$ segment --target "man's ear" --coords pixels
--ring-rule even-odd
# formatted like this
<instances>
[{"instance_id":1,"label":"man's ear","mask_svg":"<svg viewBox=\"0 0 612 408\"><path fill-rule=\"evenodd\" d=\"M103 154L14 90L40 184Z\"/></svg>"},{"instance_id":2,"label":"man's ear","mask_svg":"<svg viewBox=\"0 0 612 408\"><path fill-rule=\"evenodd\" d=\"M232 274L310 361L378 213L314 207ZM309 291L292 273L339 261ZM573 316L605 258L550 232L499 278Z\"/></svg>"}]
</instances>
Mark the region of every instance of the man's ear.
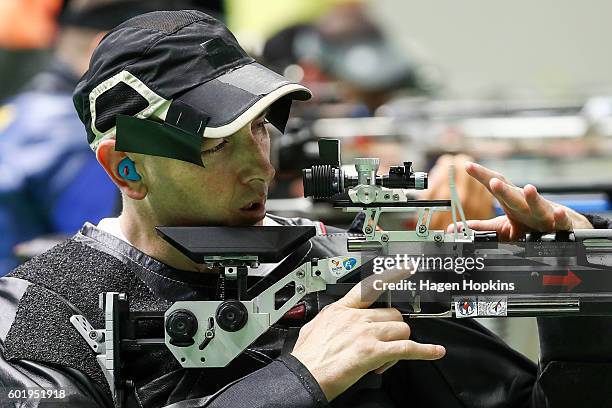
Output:
<instances>
[{"instance_id":1,"label":"man's ear","mask_svg":"<svg viewBox=\"0 0 612 408\"><path fill-rule=\"evenodd\" d=\"M119 172L119 166L122 160L126 158L127 156L125 152L120 152L115 150L115 139L109 139L101 142L98 146L96 153L97 160L105 170L111 179L118 187L124 195L135 200L141 200L145 198L148 191L143 179L142 178L138 181L130 181L121 176Z\"/></svg>"}]
</instances>

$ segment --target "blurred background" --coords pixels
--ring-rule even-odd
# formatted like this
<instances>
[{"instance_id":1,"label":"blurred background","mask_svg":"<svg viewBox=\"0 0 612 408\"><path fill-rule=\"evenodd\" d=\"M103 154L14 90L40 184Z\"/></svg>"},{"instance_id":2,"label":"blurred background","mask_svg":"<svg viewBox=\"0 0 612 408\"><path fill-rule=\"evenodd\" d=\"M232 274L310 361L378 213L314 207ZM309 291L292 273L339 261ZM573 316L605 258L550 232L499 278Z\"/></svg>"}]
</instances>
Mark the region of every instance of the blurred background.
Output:
<instances>
[{"instance_id":1,"label":"blurred background","mask_svg":"<svg viewBox=\"0 0 612 408\"><path fill-rule=\"evenodd\" d=\"M156 9L198 8L224 19L247 51L269 67L310 87L316 95L310 103L296 103L285 135L273 133L273 159L278 172L267 208L278 215L312 217L333 225L348 226L353 216L333 209L328 203L303 199L301 169L317 162L317 139L340 138L343 163L351 163L355 157L381 157L381 173L404 161L413 161L415 170L430 171L430 190L414 193L421 198L449 198L446 165L473 159L505 174L518 185L533 183L548 197L583 212L611 215L612 185L612 55L605 46L612 30L606 19L612 12L612 3L602 0L583 2L557 0L494 2L485 0L457 1L376 0L364 1L328 0L164 0L1 0L0 5L0 276L22 261L75 232L86 220L94 223L121 210L117 192L99 168L86 143L85 133L72 106L70 92L86 69L89 56L104 33L131 16ZM537 359L537 333L533 319L498 319L484 322L527 356ZM459 175L458 188L468 218L488 218L502 212L485 190ZM414 216L406 214L384 218L384 228L413 227ZM451 219L443 215L433 220L434 227L443 228Z\"/></svg>"}]
</instances>

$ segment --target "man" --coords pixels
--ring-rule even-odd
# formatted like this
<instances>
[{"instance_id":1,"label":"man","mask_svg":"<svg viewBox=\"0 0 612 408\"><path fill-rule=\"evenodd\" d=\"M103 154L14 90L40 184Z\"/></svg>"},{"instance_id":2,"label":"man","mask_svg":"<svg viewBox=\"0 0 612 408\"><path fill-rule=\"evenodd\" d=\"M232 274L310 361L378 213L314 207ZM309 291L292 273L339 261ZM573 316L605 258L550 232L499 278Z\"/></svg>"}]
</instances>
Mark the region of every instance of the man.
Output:
<instances>
[{"instance_id":1,"label":"man","mask_svg":"<svg viewBox=\"0 0 612 408\"><path fill-rule=\"evenodd\" d=\"M6 389L49 387L65 390L64 406L112 406L108 386L89 348L67 321L71 314L83 314L97 328L104 322L97 306L98 293L106 291L126 292L137 310L165 310L173 301L213 299L218 291L218 275L193 262L155 235L155 225L277 225L314 224L307 220L291 220L265 215L266 191L275 171L270 164L266 118L282 131L292 99L307 99L310 91L267 70L245 54L229 31L219 22L200 12L152 12L124 23L103 38L74 94L75 104L88 133L88 140L102 166L122 192L124 211L118 219L105 219L96 227L87 223L75 237L20 267L0 281L0 381ZM570 364L581 375L571 377L582 388L576 395L595 390L595 399L608 363L593 368L587 361L609 350L591 346L581 322L569 321L567 326L551 318L551 326L565 330L563 342L545 338L544 347L553 344L555 353L543 355L542 372L473 321L434 320L405 323L396 309L370 309L357 285L349 294L332 304L321 295L305 298L303 316L290 323L277 324L223 369L182 369L166 349L133 352L124 356L123 376L129 383L126 406L159 407L317 407L321 406L352 407L438 406L442 407L567 406L555 393L566 380L547 359ZM587 225L584 218L562 207L551 211L534 191L527 189L523 212L508 204L512 232L552 218L547 228ZM347 233L336 232L318 235L277 267L289 272L306 259L342 253ZM492 179L486 169L473 167L469 170L503 199L511 186ZM610 333L599 319L590 324ZM496 220L502 231L507 231L503 220ZM141 334L151 333L152 327L144 326ZM543 323L544 336L551 334Z\"/></svg>"}]
</instances>

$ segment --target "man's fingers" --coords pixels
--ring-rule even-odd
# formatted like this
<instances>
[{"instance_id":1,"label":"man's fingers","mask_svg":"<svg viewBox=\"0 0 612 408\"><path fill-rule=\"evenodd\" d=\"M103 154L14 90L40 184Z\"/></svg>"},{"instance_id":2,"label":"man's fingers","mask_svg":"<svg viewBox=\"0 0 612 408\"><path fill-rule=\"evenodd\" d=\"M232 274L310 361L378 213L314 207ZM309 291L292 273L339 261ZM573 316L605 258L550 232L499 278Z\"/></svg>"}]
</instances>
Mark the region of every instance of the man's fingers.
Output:
<instances>
[{"instance_id":1,"label":"man's fingers","mask_svg":"<svg viewBox=\"0 0 612 408\"><path fill-rule=\"evenodd\" d=\"M560 231L569 231L573 230L573 224L565 208L561 207L558 207L553 210L553 215L555 223L555 230Z\"/></svg>"},{"instance_id":2,"label":"man's fingers","mask_svg":"<svg viewBox=\"0 0 612 408\"><path fill-rule=\"evenodd\" d=\"M515 186L509 184L497 178L492 178L490 181L490 187L493 194L498 200L503 205L514 212L528 212L529 208L521 189Z\"/></svg>"},{"instance_id":3,"label":"man's fingers","mask_svg":"<svg viewBox=\"0 0 612 408\"><path fill-rule=\"evenodd\" d=\"M409 340L411 332L410 328L407 323L401 322L377 322L373 323L370 323L366 326L374 335L378 340L386 342L402 340Z\"/></svg>"},{"instance_id":4,"label":"man's fingers","mask_svg":"<svg viewBox=\"0 0 612 408\"><path fill-rule=\"evenodd\" d=\"M543 198L537 191L536 187L532 185L528 184L523 189L525 198L529 206L530 212L532 216L540 220L545 223L552 221L553 207L550 202Z\"/></svg>"},{"instance_id":5,"label":"man's fingers","mask_svg":"<svg viewBox=\"0 0 612 408\"><path fill-rule=\"evenodd\" d=\"M364 309L362 313L367 321L374 322L390 322L392 321L403 322L403 317L401 313L398 309L394 308L375 308L371 309Z\"/></svg>"},{"instance_id":6,"label":"man's fingers","mask_svg":"<svg viewBox=\"0 0 612 408\"><path fill-rule=\"evenodd\" d=\"M377 300L384 291L375 289L374 281L379 280L383 283L391 283L398 282L409 277L413 271L409 268L403 269L388 269L379 274L374 274L369 276L357 284L343 297L336 302L336 304L347 307L364 309L368 307Z\"/></svg>"},{"instance_id":7,"label":"man's fingers","mask_svg":"<svg viewBox=\"0 0 612 408\"><path fill-rule=\"evenodd\" d=\"M498 231L499 228L501 228L506 218L505 216L499 216L493 219L485 220L468 220L467 223L468 227L474 230L481 231ZM450 224L447 229L447 232L451 233L454 232L454 224ZM459 227L459 231L463 231L463 222L458 222L457 225Z\"/></svg>"},{"instance_id":8,"label":"man's fingers","mask_svg":"<svg viewBox=\"0 0 612 408\"><path fill-rule=\"evenodd\" d=\"M492 192L490 186L490 181L492 178L496 178L508 184L512 185L503 175L499 173L489 169L481 165L471 162L467 162L464 166L467 173L471 176L478 180L482 185Z\"/></svg>"},{"instance_id":9,"label":"man's fingers","mask_svg":"<svg viewBox=\"0 0 612 408\"><path fill-rule=\"evenodd\" d=\"M445 347L438 345L417 343L411 340L399 340L395 341L378 343L385 353L389 355L390 359L397 360L435 360L444 356L446 352Z\"/></svg>"},{"instance_id":10,"label":"man's fingers","mask_svg":"<svg viewBox=\"0 0 612 408\"><path fill-rule=\"evenodd\" d=\"M467 221L468 226L475 231L496 231L500 239L504 241L512 240L511 236L515 231L518 237L523 231L519 228L513 228L513 226L506 216L499 216L489 220L471 220ZM451 233L454 232L454 225L452 224L447 227L447 232ZM459 230L463 231L463 223L458 223Z\"/></svg>"},{"instance_id":11,"label":"man's fingers","mask_svg":"<svg viewBox=\"0 0 612 408\"><path fill-rule=\"evenodd\" d=\"M513 240L513 236L518 236L517 228L513 228L512 224L508 223L505 223L498 233L502 240Z\"/></svg>"}]
</instances>

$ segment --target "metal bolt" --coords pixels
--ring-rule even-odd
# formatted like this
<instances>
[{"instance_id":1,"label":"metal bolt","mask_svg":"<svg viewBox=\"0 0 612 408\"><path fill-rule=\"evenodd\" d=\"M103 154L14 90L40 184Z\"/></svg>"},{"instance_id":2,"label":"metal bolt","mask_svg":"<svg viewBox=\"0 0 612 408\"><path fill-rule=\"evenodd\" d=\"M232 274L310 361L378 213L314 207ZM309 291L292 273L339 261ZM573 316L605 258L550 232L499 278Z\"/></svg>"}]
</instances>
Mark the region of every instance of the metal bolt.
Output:
<instances>
[{"instance_id":1,"label":"metal bolt","mask_svg":"<svg viewBox=\"0 0 612 408\"><path fill-rule=\"evenodd\" d=\"M434 237L434 241L438 242L442 242L443 240L443 239L442 235L439 234L435 234Z\"/></svg>"},{"instance_id":2,"label":"metal bolt","mask_svg":"<svg viewBox=\"0 0 612 408\"><path fill-rule=\"evenodd\" d=\"M306 273L302 270L298 270L296 273L296 277L302 279L300 278L304 278L305 274Z\"/></svg>"},{"instance_id":3,"label":"metal bolt","mask_svg":"<svg viewBox=\"0 0 612 408\"><path fill-rule=\"evenodd\" d=\"M373 230L371 226L366 226L365 229L366 234L368 234L372 233Z\"/></svg>"},{"instance_id":4,"label":"metal bolt","mask_svg":"<svg viewBox=\"0 0 612 408\"><path fill-rule=\"evenodd\" d=\"M91 340L92 338L94 341L97 337L97 332L92 330L92 331L89 332L89 336Z\"/></svg>"},{"instance_id":5,"label":"metal bolt","mask_svg":"<svg viewBox=\"0 0 612 408\"><path fill-rule=\"evenodd\" d=\"M424 225L420 225L418 228L418 232L421 233L425 233L427 231L427 227Z\"/></svg>"},{"instance_id":6,"label":"metal bolt","mask_svg":"<svg viewBox=\"0 0 612 408\"><path fill-rule=\"evenodd\" d=\"M400 197L399 194L397 194L397 193L393 195L393 200L397 201L397 199L398 201Z\"/></svg>"},{"instance_id":7,"label":"metal bolt","mask_svg":"<svg viewBox=\"0 0 612 408\"><path fill-rule=\"evenodd\" d=\"M212 330L207 330L205 333L205 337L210 339L213 338L214 338L214 331Z\"/></svg>"},{"instance_id":8,"label":"metal bolt","mask_svg":"<svg viewBox=\"0 0 612 408\"><path fill-rule=\"evenodd\" d=\"M385 201L386 200L390 199L390 194L385 194L384 197Z\"/></svg>"},{"instance_id":9,"label":"metal bolt","mask_svg":"<svg viewBox=\"0 0 612 408\"><path fill-rule=\"evenodd\" d=\"M387 234L383 234L381 237L381 241L384 242L388 242L389 240L389 238Z\"/></svg>"},{"instance_id":10,"label":"metal bolt","mask_svg":"<svg viewBox=\"0 0 612 408\"><path fill-rule=\"evenodd\" d=\"M304 293L305 291L305 287L302 285L297 285L296 288L297 293L300 294Z\"/></svg>"}]
</instances>

